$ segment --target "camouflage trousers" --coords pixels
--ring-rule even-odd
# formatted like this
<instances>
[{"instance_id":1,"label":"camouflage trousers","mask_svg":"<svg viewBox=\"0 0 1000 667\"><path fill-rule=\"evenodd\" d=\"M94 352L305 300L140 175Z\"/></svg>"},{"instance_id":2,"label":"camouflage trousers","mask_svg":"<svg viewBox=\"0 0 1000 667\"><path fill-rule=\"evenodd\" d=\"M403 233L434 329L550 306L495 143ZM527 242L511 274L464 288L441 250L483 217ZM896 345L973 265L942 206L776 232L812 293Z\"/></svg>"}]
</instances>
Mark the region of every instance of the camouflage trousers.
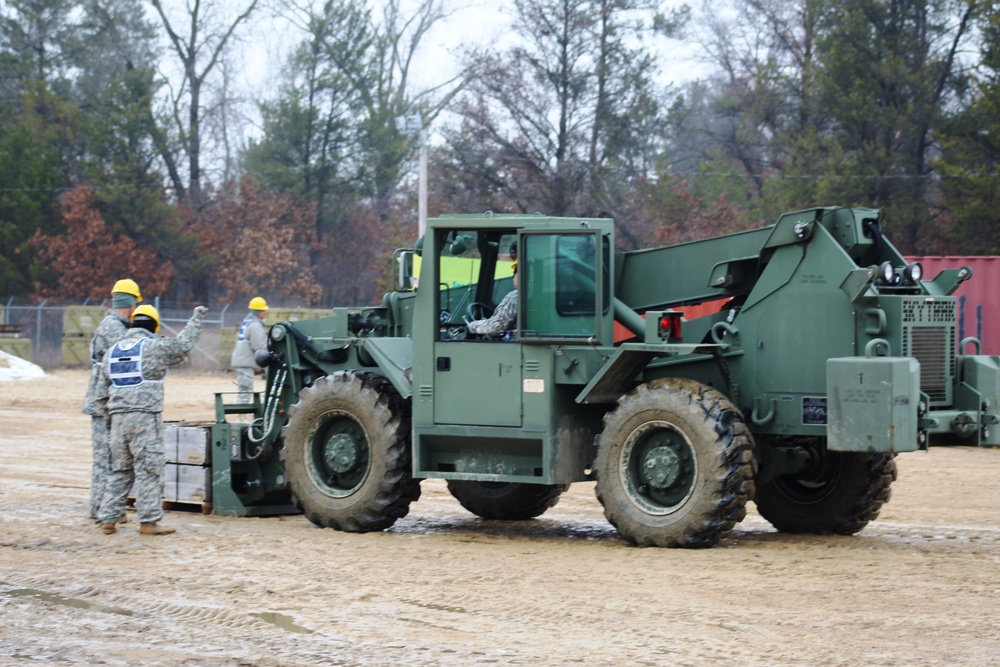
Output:
<instances>
[{"instance_id":1,"label":"camouflage trousers","mask_svg":"<svg viewBox=\"0 0 1000 667\"><path fill-rule=\"evenodd\" d=\"M129 492L134 484L138 518L141 523L158 522L163 516L162 504L165 457L163 439L162 417L161 413L127 412L111 414L111 468L108 485L104 495L98 517L99 524L114 523L124 514Z\"/></svg>"},{"instance_id":2,"label":"camouflage trousers","mask_svg":"<svg viewBox=\"0 0 1000 667\"><path fill-rule=\"evenodd\" d=\"M92 444L93 456L89 513L90 518L97 518L103 496L106 490L111 469L110 428L110 418L106 416L92 416Z\"/></svg>"},{"instance_id":3,"label":"camouflage trousers","mask_svg":"<svg viewBox=\"0 0 1000 667\"><path fill-rule=\"evenodd\" d=\"M237 402L242 403L251 403L254 386L254 376L255 372L253 368L243 367L235 367L236 381L238 392Z\"/></svg>"}]
</instances>

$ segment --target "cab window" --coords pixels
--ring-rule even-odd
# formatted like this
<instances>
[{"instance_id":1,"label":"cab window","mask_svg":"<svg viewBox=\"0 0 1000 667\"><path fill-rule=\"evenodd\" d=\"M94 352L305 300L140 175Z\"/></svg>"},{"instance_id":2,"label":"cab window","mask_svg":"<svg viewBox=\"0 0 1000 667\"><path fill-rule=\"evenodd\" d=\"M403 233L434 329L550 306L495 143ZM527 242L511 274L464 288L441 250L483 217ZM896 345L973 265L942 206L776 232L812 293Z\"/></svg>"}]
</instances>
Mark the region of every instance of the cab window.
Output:
<instances>
[{"instance_id":1,"label":"cab window","mask_svg":"<svg viewBox=\"0 0 1000 667\"><path fill-rule=\"evenodd\" d=\"M516 258L517 242L516 230L441 230L438 242L438 319L441 340L456 340L456 332L467 319L478 319L488 315L513 288L513 262Z\"/></svg>"},{"instance_id":2,"label":"cab window","mask_svg":"<svg viewBox=\"0 0 1000 667\"><path fill-rule=\"evenodd\" d=\"M572 234L532 234L525 237L525 269L522 276L527 302L522 310L525 317L523 328L524 336L561 336L574 337L595 335L598 327L598 288L602 290L601 311L606 313L610 302L608 291L611 282L606 274L598 281L598 267L602 265L604 273L609 270L609 247L606 241L600 243L596 234L588 233ZM599 253L605 260L599 263Z\"/></svg>"}]
</instances>

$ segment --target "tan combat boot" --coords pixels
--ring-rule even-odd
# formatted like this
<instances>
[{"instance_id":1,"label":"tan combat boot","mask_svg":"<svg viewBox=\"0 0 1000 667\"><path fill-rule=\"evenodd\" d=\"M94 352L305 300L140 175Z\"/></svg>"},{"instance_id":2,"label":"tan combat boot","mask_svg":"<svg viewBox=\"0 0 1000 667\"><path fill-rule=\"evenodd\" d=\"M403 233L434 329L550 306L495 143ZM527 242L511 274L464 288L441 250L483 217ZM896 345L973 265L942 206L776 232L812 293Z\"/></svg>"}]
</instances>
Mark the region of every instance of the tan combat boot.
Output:
<instances>
[{"instance_id":1,"label":"tan combat boot","mask_svg":"<svg viewBox=\"0 0 1000 667\"><path fill-rule=\"evenodd\" d=\"M159 522L149 522L147 523L141 523L139 533L143 535L164 535L174 533L175 529L171 527L162 526Z\"/></svg>"},{"instance_id":2,"label":"tan combat boot","mask_svg":"<svg viewBox=\"0 0 1000 667\"><path fill-rule=\"evenodd\" d=\"M105 535L109 535L114 534L117 532L115 523L103 523L105 524L100 524L100 528Z\"/></svg>"}]
</instances>

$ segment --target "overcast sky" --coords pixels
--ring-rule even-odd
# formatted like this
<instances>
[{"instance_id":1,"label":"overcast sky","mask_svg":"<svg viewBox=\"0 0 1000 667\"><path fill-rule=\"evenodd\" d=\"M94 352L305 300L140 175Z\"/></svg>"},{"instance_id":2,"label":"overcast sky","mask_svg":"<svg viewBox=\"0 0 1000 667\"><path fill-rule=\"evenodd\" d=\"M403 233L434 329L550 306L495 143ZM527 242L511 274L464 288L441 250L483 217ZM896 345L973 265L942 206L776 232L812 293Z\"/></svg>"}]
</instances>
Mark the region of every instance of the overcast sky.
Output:
<instances>
[{"instance_id":1,"label":"overcast sky","mask_svg":"<svg viewBox=\"0 0 1000 667\"><path fill-rule=\"evenodd\" d=\"M447 19L436 24L422 41L420 51L411 69L411 84L414 91L425 90L445 82L459 74L462 49L476 45L486 45L502 50L515 44L516 36L511 27L514 15L513 0L447 0L445 5L451 13ZM286 20L270 17L261 12L257 20L240 31L240 42L233 72L237 89L245 91L245 112L249 114L247 131L252 137L259 131L256 104L262 97L269 97L281 81L283 66L290 51L304 36ZM695 61L695 46L660 38L663 72L662 84L679 83L696 77L704 68ZM185 0L164 0L165 5L175 27L185 25ZM249 0L221 0L224 4L216 5L213 9L232 16L246 6ZM168 72L178 64L172 56L164 64L164 73L179 82L179 72ZM682 0L664 0L667 6L683 4ZM377 14L382 10L378 0L371 0ZM312 1L317 7L322 0L296 0L302 4ZM159 18L152 12L150 19L159 26ZM403 0L417 6L420 0ZM431 142L437 139L431 127Z\"/></svg>"},{"instance_id":2,"label":"overcast sky","mask_svg":"<svg viewBox=\"0 0 1000 667\"><path fill-rule=\"evenodd\" d=\"M512 0L496 0L485 2L472 0L468 3L455 2L447 4L459 7L448 20L437 25L427 37L425 45L428 81L444 80L458 72L458 52L463 45L478 44L491 44L502 49L514 43L512 26L514 9ZM697 66L694 57L696 50L694 46L684 45L675 40L660 39L664 60L664 69L669 78L664 83L671 81L677 82L692 79L701 68ZM665 7L680 6L686 3L682 0L662 0Z\"/></svg>"},{"instance_id":3,"label":"overcast sky","mask_svg":"<svg viewBox=\"0 0 1000 667\"><path fill-rule=\"evenodd\" d=\"M452 13L448 19L435 25L422 42L420 54L411 74L414 84L420 88L429 87L446 81L458 73L461 49L473 45L492 45L497 48L504 48L514 43L512 27L514 3L509 0L460 0L445 3ZM280 65L289 49L300 36L277 21L265 20L254 26L255 36L247 46L247 80L252 89L254 81L275 81L280 75ZM689 80L701 70L694 58L696 51L695 47L661 39L664 58L665 83ZM683 4L683 0L665 0L665 6L677 6Z\"/></svg>"}]
</instances>

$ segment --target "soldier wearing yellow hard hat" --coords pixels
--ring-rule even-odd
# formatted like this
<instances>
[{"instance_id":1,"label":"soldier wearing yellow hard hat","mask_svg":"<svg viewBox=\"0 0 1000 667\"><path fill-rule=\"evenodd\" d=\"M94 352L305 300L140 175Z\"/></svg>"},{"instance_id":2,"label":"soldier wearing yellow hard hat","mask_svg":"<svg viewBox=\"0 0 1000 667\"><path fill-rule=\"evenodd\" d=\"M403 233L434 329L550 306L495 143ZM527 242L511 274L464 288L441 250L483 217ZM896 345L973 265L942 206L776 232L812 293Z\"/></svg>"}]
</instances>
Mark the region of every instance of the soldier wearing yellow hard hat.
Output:
<instances>
[{"instance_id":1,"label":"soldier wearing yellow hard hat","mask_svg":"<svg viewBox=\"0 0 1000 667\"><path fill-rule=\"evenodd\" d=\"M169 367L183 362L200 337L207 308L198 305L182 331L174 338L154 335L160 330L161 318L156 308L150 305L140 305L133 312L128 333L108 350L101 368L106 378L107 409L110 416L112 464L108 485L98 513L98 521L104 534L114 534L120 518L124 516L128 494L134 483L136 512L140 523L139 533L145 535L165 535L175 532L173 528L161 525L163 481L165 461L162 418L164 399L164 381Z\"/></svg>"},{"instance_id":2,"label":"soldier wearing yellow hard hat","mask_svg":"<svg viewBox=\"0 0 1000 667\"><path fill-rule=\"evenodd\" d=\"M262 370L255 362L255 353L267 347L267 333L264 323L268 310L268 305L263 297L257 296L250 300L248 306L249 312L239 327L237 338L231 357L231 366L235 369L238 392L238 403L250 403L253 388L254 374Z\"/></svg>"},{"instance_id":3,"label":"soldier wearing yellow hard hat","mask_svg":"<svg viewBox=\"0 0 1000 667\"><path fill-rule=\"evenodd\" d=\"M90 345L90 354L92 362L92 373L82 410L86 414L91 415L93 460L92 466L89 517L96 519L102 496L106 488L111 467L110 434L109 421L105 399L99 398L101 378L100 366L108 349L124 337L130 325L132 315L142 298L138 284L133 279L125 278L117 281L111 289L111 307L94 331Z\"/></svg>"},{"instance_id":4,"label":"soldier wearing yellow hard hat","mask_svg":"<svg viewBox=\"0 0 1000 667\"><path fill-rule=\"evenodd\" d=\"M116 282L111 291L112 303L112 307L135 307L136 304L142 302L142 298L139 287L135 281L131 279L121 279Z\"/></svg>"},{"instance_id":5,"label":"soldier wearing yellow hard hat","mask_svg":"<svg viewBox=\"0 0 1000 667\"><path fill-rule=\"evenodd\" d=\"M141 326L151 333L159 333L161 326L159 313L157 309L150 305L140 305L134 311L131 318L132 326Z\"/></svg>"}]
</instances>

